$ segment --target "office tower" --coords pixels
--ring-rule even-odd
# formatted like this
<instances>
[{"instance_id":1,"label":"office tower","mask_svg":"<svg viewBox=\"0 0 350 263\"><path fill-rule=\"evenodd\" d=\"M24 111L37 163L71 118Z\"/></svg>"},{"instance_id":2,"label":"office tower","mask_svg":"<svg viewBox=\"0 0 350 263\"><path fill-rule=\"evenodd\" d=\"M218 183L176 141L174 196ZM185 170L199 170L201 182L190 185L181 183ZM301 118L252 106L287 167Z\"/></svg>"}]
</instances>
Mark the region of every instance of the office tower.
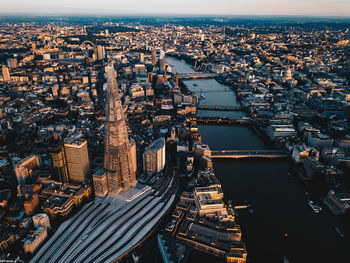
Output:
<instances>
[{"instance_id":1,"label":"office tower","mask_svg":"<svg viewBox=\"0 0 350 263\"><path fill-rule=\"evenodd\" d=\"M101 60L105 59L105 47L100 45L98 45L97 48L97 59L100 60Z\"/></svg>"},{"instance_id":2,"label":"office tower","mask_svg":"<svg viewBox=\"0 0 350 263\"><path fill-rule=\"evenodd\" d=\"M95 196L99 197L103 197L107 195L108 193L107 171L104 167L93 174L93 182L95 194Z\"/></svg>"},{"instance_id":3,"label":"office tower","mask_svg":"<svg viewBox=\"0 0 350 263\"><path fill-rule=\"evenodd\" d=\"M143 157L144 173L148 174L152 174L158 172L159 172L164 169L165 165L165 142L164 138L159 138L147 147L143 155Z\"/></svg>"},{"instance_id":4,"label":"office tower","mask_svg":"<svg viewBox=\"0 0 350 263\"><path fill-rule=\"evenodd\" d=\"M140 63L144 63L144 54L143 53L139 53L139 61Z\"/></svg>"},{"instance_id":5,"label":"office tower","mask_svg":"<svg viewBox=\"0 0 350 263\"><path fill-rule=\"evenodd\" d=\"M17 59L15 58L11 58L7 59L7 64L9 69L13 69L17 68Z\"/></svg>"},{"instance_id":6,"label":"office tower","mask_svg":"<svg viewBox=\"0 0 350 263\"><path fill-rule=\"evenodd\" d=\"M10 77L11 79L8 67L6 67L5 64L2 68L2 73L4 81L6 82L10 81Z\"/></svg>"},{"instance_id":7,"label":"office tower","mask_svg":"<svg viewBox=\"0 0 350 263\"><path fill-rule=\"evenodd\" d=\"M53 137L51 141L49 142L48 147L48 151L50 155L51 159L51 164L53 172L54 178L54 179L64 183L69 182L68 172L67 167L66 158L64 150L64 146L63 141L60 137Z\"/></svg>"},{"instance_id":8,"label":"office tower","mask_svg":"<svg viewBox=\"0 0 350 263\"><path fill-rule=\"evenodd\" d=\"M32 155L23 159L15 165L15 172L18 184L19 185L23 185L25 184L30 183L31 176L32 170L40 165L39 159L37 155Z\"/></svg>"},{"instance_id":9,"label":"office tower","mask_svg":"<svg viewBox=\"0 0 350 263\"><path fill-rule=\"evenodd\" d=\"M157 54L156 50L153 50L152 53L152 66L155 67L157 62Z\"/></svg>"},{"instance_id":10,"label":"office tower","mask_svg":"<svg viewBox=\"0 0 350 263\"><path fill-rule=\"evenodd\" d=\"M165 73L165 53L162 49L160 52L159 59L159 65L160 73Z\"/></svg>"},{"instance_id":11,"label":"office tower","mask_svg":"<svg viewBox=\"0 0 350 263\"><path fill-rule=\"evenodd\" d=\"M69 181L76 182L84 182L88 181L89 165L89 159L88 152L87 141L82 139L67 138L64 142L64 149L66 157L67 164L69 177Z\"/></svg>"},{"instance_id":12,"label":"office tower","mask_svg":"<svg viewBox=\"0 0 350 263\"><path fill-rule=\"evenodd\" d=\"M134 171L132 167L132 161L130 149L130 145L120 97L119 91L116 80L116 74L112 65L107 66L107 106L106 111L107 115L105 143L105 155L104 166L107 170L108 189L110 194L117 194L119 191L128 189L135 183L136 179Z\"/></svg>"},{"instance_id":13,"label":"office tower","mask_svg":"<svg viewBox=\"0 0 350 263\"><path fill-rule=\"evenodd\" d=\"M141 77L142 75L142 77L146 76L147 70L146 71L146 66L143 64L136 64L135 67L135 73L137 77Z\"/></svg>"}]
</instances>

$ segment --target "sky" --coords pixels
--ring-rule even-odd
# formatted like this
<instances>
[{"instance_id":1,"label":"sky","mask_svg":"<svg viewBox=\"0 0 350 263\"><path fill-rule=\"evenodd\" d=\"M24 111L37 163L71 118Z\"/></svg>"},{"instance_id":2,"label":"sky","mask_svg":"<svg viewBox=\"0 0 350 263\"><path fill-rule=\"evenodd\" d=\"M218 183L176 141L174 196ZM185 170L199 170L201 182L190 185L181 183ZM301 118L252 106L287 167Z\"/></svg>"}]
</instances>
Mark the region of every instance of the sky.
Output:
<instances>
[{"instance_id":1,"label":"sky","mask_svg":"<svg viewBox=\"0 0 350 263\"><path fill-rule=\"evenodd\" d=\"M62 14L67 14L126 15L134 14L137 15L192 15L296 15L319 16L343 16L350 17L350 0L171 0L79 0L0 0L0 14L30 14L34 15L39 14L47 15Z\"/></svg>"}]
</instances>

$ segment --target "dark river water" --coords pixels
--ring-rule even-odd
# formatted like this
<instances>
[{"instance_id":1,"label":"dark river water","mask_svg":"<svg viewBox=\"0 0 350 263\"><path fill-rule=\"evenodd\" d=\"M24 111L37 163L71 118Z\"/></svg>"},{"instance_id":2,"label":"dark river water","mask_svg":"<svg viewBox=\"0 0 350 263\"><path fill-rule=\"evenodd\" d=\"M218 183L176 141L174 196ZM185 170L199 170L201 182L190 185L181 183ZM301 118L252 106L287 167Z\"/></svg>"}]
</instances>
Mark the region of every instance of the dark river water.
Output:
<instances>
[{"instance_id":1,"label":"dark river water","mask_svg":"<svg viewBox=\"0 0 350 263\"><path fill-rule=\"evenodd\" d=\"M214 160L214 170L223 187L225 199L230 199L238 205L246 201L253 206L254 212L251 214L246 211L240 211L237 221L241 225L243 239L247 247L249 262L283 262L283 255L292 263L308 262L350 263L350 230L339 217L333 216L323 205L323 210L318 215L308 206L304 188L300 180L289 175L290 165L287 160L268 160L264 159L254 160L243 159L239 160L221 160ZM268 145L248 127L199 126L203 142L209 145L211 149L238 149L269 149ZM198 94L202 94L206 97L199 104L234 106L239 106L235 93L230 88L220 84L215 79L205 79L201 80L189 80L184 82L190 90ZM186 73L195 72L191 66L175 58L167 57L167 61L172 67L172 72ZM242 112L199 111L198 115L207 116L229 116L236 117L246 115ZM208 256L204 256L197 252L193 252L190 256L189 262L219 262L219 260ZM335 226L340 226L345 234L344 238L340 237L335 230Z\"/></svg>"}]
</instances>

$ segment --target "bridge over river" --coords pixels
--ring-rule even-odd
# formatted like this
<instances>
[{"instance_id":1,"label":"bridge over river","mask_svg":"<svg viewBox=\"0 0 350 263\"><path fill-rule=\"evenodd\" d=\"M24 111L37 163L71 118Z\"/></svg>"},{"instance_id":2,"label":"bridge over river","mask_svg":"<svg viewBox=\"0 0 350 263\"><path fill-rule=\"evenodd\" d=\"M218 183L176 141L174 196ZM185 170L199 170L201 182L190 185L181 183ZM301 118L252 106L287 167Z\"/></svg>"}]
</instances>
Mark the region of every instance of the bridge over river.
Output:
<instances>
[{"instance_id":1,"label":"bridge over river","mask_svg":"<svg viewBox=\"0 0 350 263\"><path fill-rule=\"evenodd\" d=\"M253 124L253 119L252 119L248 117L237 118L225 117L210 117L202 116L198 116L190 121L194 122L198 124L215 125L228 125L226 126L235 125L249 125Z\"/></svg>"},{"instance_id":2,"label":"bridge over river","mask_svg":"<svg viewBox=\"0 0 350 263\"><path fill-rule=\"evenodd\" d=\"M199 105L198 108L198 110L202 110L217 111L242 111L242 107L238 106L233 106L215 105Z\"/></svg>"},{"instance_id":3,"label":"bridge over river","mask_svg":"<svg viewBox=\"0 0 350 263\"><path fill-rule=\"evenodd\" d=\"M226 158L236 159L245 158L286 158L290 156L287 152L280 150L211 150L210 156L209 157L213 159Z\"/></svg>"},{"instance_id":4,"label":"bridge over river","mask_svg":"<svg viewBox=\"0 0 350 263\"><path fill-rule=\"evenodd\" d=\"M214 78L220 75L216 73L210 73L196 72L194 73L179 73L179 79L185 80L188 79L197 79L210 78Z\"/></svg>"}]
</instances>

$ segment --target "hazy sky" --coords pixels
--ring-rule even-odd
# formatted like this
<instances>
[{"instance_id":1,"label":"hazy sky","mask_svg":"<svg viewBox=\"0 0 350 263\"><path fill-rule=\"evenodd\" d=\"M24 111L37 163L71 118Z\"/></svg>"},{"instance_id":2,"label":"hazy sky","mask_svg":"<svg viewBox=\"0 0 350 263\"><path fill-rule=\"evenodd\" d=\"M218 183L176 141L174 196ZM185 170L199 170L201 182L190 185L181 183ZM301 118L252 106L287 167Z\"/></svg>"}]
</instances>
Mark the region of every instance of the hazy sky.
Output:
<instances>
[{"instance_id":1,"label":"hazy sky","mask_svg":"<svg viewBox=\"0 0 350 263\"><path fill-rule=\"evenodd\" d=\"M198 14L243 15L247 14L262 15L323 15L350 16L350 0L171 0L105 0L0 0L0 13L15 13L38 14L138 14L144 14L148 15L157 14Z\"/></svg>"}]
</instances>

